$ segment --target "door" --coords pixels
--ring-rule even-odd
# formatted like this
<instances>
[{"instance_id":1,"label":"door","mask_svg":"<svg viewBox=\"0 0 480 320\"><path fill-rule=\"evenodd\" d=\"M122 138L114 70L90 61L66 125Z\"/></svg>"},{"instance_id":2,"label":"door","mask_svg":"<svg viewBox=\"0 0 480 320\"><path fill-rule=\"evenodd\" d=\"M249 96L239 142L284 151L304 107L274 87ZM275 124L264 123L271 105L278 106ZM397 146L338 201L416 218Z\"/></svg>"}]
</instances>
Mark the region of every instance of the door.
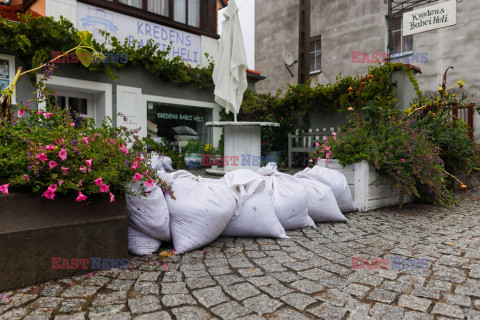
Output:
<instances>
[{"instance_id":1,"label":"door","mask_svg":"<svg viewBox=\"0 0 480 320\"><path fill-rule=\"evenodd\" d=\"M130 87L117 85L116 100L116 107L117 113L121 113L128 118L126 122L123 117L117 115L117 127L124 126L130 129L136 129L140 128L138 135L141 137L147 137L147 106L142 104L142 92L141 88Z\"/></svg>"}]
</instances>

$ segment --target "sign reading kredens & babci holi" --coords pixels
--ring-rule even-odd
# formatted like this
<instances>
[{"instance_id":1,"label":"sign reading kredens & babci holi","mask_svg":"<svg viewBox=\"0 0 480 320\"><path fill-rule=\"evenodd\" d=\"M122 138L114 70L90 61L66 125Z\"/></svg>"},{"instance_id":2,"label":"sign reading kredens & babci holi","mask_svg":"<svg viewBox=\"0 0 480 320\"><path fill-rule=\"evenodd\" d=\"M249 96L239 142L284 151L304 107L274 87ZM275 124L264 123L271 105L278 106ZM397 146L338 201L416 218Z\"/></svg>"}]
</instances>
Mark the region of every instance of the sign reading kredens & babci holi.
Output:
<instances>
[{"instance_id":1,"label":"sign reading kredens & babci holi","mask_svg":"<svg viewBox=\"0 0 480 320\"><path fill-rule=\"evenodd\" d=\"M456 24L456 0L451 0L442 3L403 13L403 36L405 36L423 32L446 27L451 26Z\"/></svg>"}]
</instances>

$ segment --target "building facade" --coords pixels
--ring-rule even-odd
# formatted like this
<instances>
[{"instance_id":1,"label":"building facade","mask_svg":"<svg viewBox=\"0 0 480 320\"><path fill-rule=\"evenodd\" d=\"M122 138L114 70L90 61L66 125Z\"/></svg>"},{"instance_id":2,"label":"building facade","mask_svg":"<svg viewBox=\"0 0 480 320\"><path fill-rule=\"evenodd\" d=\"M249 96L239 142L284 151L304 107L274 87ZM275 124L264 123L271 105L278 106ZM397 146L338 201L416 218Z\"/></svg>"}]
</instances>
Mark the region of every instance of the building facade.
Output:
<instances>
[{"instance_id":1,"label":"building facade","mask_svg":"<svg viewBox=\"0 0 480 320\"><path fill-rule=\"evenodd\" d=\"M381 0L364 0L360 1L340 0L310 0L310 77L322 84L334 82L337 75L355 75L366 74L368 67L377 63L387 53L388 23L388 6ZM448 73L449 84L453 84L463 76L467 81L464 90L476 98L480 98L480 63L477 58L480 54L480 18L480 6L478 1L456 1L456 25L407 36L402 35L402 18L397 18L392 21L392 51L394 60L414 65L421 69L421 74L416 75L424 94L434 93L442 82L443 73L450 65L455 68ZM283 49L290 51L296 60L298 55L299 1L285 0L260 0L256 2L255 66L268 78L258 84L256 88L258 92L274 92L290 83L296 83L298 79L297 65L290 67L293 77L289 73L282 58ZM475 129L480 127L480 120L475 113ZM478 141L480 133L478 128L474 134ZM446 2L441 0L428 5Z\"/></svg>"},{"instance_id":2,"label":"building facade","mask_svg":"<svg viewBox=\"0 0 480 320\"><path fill-rule=\"evenodd\" d=\"M74 63L59 63L52 77L46 83L49 88L58 91L58 104L94 119L99 126L104 118L120 112L129 118L125 122L123 117L115 117L114 125L132 128L141 128L140 136L150 136L159 141L165 137L174 145L181 146L191 139L200 139L206 143L217 145L223 129L207 127L206 122L219 120L220 106L214 102L213 89L200 89L186 86L182 87L160 80L148 71L140 67L132 68L125 68L118 70L118 80L114 81L105 74L91 71ZM101 31L106 31L121 41L125 39L130 43L137 41L140 47L152 39L162 50L171 45L170 58L179 57L192 66L207 66L215 54L219 37L217 33L217 12L227 4L223 1L209 0L57 0L17 1L13 0L8 6L0 6L0 15L7 19L18 21L17 15L28 11L37 16L51 16L57 20L62 16L71 21L78 30L86 30L92 33L96 41L101 42L105 41ZM13 79L16 70L24 65L20 58L8 52L8 48L0 48L0 85L6 87ZM33 98L36 89L28 77L23 77L17 85L14 102L25 102ZM251 85L262 78L257 72L248 72ZM38 80L43 74L36 74ZM129 59L120 55L120 59Z\"/></svg>"}]
</instances>

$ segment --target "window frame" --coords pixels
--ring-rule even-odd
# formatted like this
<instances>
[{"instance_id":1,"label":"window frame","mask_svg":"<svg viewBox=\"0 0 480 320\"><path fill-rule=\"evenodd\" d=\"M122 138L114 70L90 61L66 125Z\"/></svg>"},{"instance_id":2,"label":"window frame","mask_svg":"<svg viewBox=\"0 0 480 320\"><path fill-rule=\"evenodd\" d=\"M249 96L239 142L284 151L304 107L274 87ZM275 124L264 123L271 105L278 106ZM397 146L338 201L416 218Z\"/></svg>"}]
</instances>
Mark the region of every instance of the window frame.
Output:
<instances>
[{"instance_id":1,"label":"window frame","mask_svg":"<svg viewBox=\"0 0 480 320\"><path fill-rule=\"evenodd\" d=\"M405 36L403 34L403 17L401 14L400 16L392 17L392 27L393 25L393 20L395 19L399 19L400 21L400 29L393 30L393 26L391 31L392 35L392 49L391 47L392 52L396 52L395 51L393 47L393 34L397 32L401 32L401 50L399 53L391 54L391 59L394 59L403 57L413 55L414 51L413 50L413 35ZM404 37L411 37L412 41L412 50L408 51L402 51L404 50L403 45ZM387 26L388 24L388 16L387 18Z\"/></svg>"},{"instance_id":2,"label":"window frame","mask_svg":"<svg viewBox=\"0 0 480 320\"><path fill-rule=\"evenodd\" d=\"M10 55L0 54L0 59L8 61L9 65L8 71L9 73L8 80L10 85L12 83L15 77L16 72L15 65L15 56ZM11 100L11 104L16 104L16 91L15 91L12 96Z\"/></svg>"},{"instance_id":3,"label":"window frame","mask_svg":"<svg viewBox=\"0 0 480 320\"><path fill-rule=\"evenodd\" d=\"M200 16L199 27L196 27L188 25L188 0L186 0L186 23L181 23L174 20L174 0L169 0L169 16L166 16L152 12L148 10L148 0L140 0L143 8L140 8L126 4L120 3L119 0L78 0L80 2L119 13L138 18L143 20L160 24L180 30L192 33L194 34L207 36L215 39L219 39L219 35L217 33L217 0L199 0L200 2L199 12Z\"/></svg>"},{"instance_id":4,"label":"window frame","mask_svg":"<svg viewBox=\"0 0 480 320\"><path fill-rule=\"evenodd\" d=\"M316 50L312 52L315 52L320 51L320 56L322 52L321 46L321 35L316 35L318 36L310 37L310 47L313 42L315 42L320 41L320 50ZM309 70L309 74L312 75L318 74L322 72L321 57L320 58L320 69L317 70ZM312 54L311 50L309 53L310 54ZM309 68L310 69L310 65Z\"/></svg>"}]
</instances>

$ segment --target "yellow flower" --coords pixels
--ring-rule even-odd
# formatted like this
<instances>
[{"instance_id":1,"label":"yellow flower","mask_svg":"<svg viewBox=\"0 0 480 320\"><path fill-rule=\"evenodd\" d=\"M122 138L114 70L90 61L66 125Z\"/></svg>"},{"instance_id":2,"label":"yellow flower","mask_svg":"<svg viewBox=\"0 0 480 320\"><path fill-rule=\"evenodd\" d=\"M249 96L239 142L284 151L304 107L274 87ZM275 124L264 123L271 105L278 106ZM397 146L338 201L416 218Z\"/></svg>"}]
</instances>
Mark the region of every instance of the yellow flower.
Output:
<instances>
[{"instance_id":1,"label":"yellow flower","mask_svg":"<svg viewBox=\"0 0 480 320\"><path fill-rule=\"evenodd\" d=\"M439 87L438 90L440 93L444 90L443 89L442 87Z\"/></svg>"},{"instance_id":2,"label":"yellow flower","mask_svg":"<svg viewBox=\"0 0 480 320\"><path fill-rule=\"evenodd\" d=\"M453 97L456 97L456 94L452 94Z\"/></svg>"}]
</instances>

